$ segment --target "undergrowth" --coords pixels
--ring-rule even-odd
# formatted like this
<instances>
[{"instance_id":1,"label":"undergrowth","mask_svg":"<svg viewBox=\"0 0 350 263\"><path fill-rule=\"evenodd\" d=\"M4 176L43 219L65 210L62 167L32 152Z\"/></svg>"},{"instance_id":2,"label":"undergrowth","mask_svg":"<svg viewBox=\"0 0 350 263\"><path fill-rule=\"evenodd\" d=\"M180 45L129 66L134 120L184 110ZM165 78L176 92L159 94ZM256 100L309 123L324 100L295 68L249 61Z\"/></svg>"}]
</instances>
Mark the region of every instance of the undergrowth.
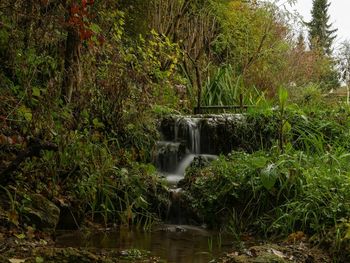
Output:
<instances>
[{"instance_id":1,"label":"undergrowth","mask_svg":"<svg viewBox=\"0 0 350 263\"><path fill-rule=\"evenodd\" d=\"M350 216L350 194L349 190L350 182L350 154L343 151L337 152L328 152L321 155L308 155L304 152L292 150L283 154L275 151L261 151L250 154L242 152L233 152L227 157L222 156L209 166L200 169L192 168L187 171L186 180L186 188L193 207L199 214L205 222L214 227L225 227L236 235L244 231L253 232L267 236L275 236L284 237L294 232L301 231L315 237L320 242L328 238L327 235L341 224L344 229L344 223ZM342 232L338 238L346 238L348 232Z\"/></svg>"},{"instance_id":2,"label":"undergrowth","mask_svg":"<svg viewBox=\"0 0 350 263\"><path fill-rule=\"evenodd\" d=\"M277 135L271 138L274 146L249 153L245 151L234 151L226 156L221 156L206 167L197 167L193 164L187 171L183 185L186 190L187 197L192 207L204 222L215 228L223 228L238 237L245 231L266 237L283 238L300 230L310 237L311 242L326 245L334 253L335 257L347 257L347 252L343 250L348 247L350 229L349 225L350 207L350 180L349 127L348 114L346 110L338 110L313 113L290 109L284 113L283 119L289 123L290 127L284 134L281 149ZM269 122L265 126L276 127L274 123L279 121L279 112L270 111L262 114L256 112L247 117L253 120L261 119L266 121L266 115L270 115Z\"/></svg>"}]
</instances>

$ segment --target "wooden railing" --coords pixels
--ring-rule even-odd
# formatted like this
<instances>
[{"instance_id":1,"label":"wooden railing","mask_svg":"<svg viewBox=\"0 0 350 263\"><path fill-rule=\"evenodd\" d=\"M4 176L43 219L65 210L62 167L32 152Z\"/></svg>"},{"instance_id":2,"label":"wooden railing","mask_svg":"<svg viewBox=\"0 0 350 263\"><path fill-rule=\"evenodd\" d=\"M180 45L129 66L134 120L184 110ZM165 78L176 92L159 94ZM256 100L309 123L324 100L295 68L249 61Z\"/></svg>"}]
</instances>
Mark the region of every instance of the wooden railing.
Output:
<instances>
[{"instance_id":1,"label":"wooden railing","mask_svg":"<svg viewBox=\"0 0 350 263\"><path fill-rule=\"evenodd\" d=\"M242 112L247 111L248 108L255 107L252 105L244 105L243 102L243 96L244 95L240 94L239 101L239 105L222 105L202 106L198 103L199 104L198 106L194 108L194 114L211 113L213 112L218 113L224 110L232 110L237 113L238 112Z\"/></svg>"},{"instance_id":2,"label":"wooden railing","mask_svg":"<svg viewBox=\"0 0 350 263\"><path fill-rule=\"evenodd\" d=\"M226 106L203 106L194 108L194 114L198 114L215 112L217 113L222 111L223 110L232 110L237 113L238 112L242 112L247 111L248 108L254 106L242 105L228 105Z\"/></svg>"}]
</instances>

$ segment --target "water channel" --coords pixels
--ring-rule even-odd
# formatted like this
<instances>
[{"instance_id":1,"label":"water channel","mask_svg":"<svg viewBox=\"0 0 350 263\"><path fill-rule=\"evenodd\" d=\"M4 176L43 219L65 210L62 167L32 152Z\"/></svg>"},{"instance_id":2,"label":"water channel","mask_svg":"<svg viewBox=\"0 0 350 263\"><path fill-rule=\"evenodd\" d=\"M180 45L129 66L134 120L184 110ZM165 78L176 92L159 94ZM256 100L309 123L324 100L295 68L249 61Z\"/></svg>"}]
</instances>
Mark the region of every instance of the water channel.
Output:
<instances>
[{"instance_id":1,"label":"water channel","mask_svg":"<svg viewBox=\"0 0 350 263\"><path fill-rule=\"evenodd\" d=\"M123 250L136 249L150 251L152 255L160 257L170 263L201 263L208 262L224 252L228 252L233 246L232 237L208 230L199 226L183 225L183 221L180 214L176 214L166 220L173 223L169 225L165 224L158 226L147 232L134 229L123 229L85 234L79 231L73 232L58 232L56 242L57 247L70 247ZM214 151L207 147L210 143L208 135L205 141L201 140L201 133L203 136L203 129L201 130L201 118L179 117L174 120L172 127L160 128L162 135L162 140L158 142L155 159L155 163L161 175L165 177L171 189L177 197L181 193L181 189L177 187L177 183L184 178L185 170L197 158L205 162L209 162L217 158Z\"/></svg>"}]
</instances>

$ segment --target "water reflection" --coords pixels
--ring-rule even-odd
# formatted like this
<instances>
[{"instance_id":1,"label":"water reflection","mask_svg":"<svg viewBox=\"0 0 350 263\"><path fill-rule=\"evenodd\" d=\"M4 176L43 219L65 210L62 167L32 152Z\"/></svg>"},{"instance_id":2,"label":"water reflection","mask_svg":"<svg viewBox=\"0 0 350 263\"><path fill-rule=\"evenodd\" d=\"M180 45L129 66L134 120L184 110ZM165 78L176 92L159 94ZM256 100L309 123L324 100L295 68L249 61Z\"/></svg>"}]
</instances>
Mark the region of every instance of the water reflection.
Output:
<instances>
[{"instance_id":1,"label":"water reflection","mask_svg":"<svg viewBox=\"0 0 350 263\"><path fill-rule=\"evenodd\" d=\"M124 229L119 229L118 231L102 232L84 234L81 232L62 232L58 233L56 242L58 247L75 247L116 249L120 250L127 249L141 249L151 251L152 255L160 257L170 263L201 263L208 262L215 257L219 255L223 252L228 251L232 246L229 238L216 233L212 233L201 228L190 226L176 226L168 225L157 228L151 232L146 232Z\"/></svg>"}]
</instances>

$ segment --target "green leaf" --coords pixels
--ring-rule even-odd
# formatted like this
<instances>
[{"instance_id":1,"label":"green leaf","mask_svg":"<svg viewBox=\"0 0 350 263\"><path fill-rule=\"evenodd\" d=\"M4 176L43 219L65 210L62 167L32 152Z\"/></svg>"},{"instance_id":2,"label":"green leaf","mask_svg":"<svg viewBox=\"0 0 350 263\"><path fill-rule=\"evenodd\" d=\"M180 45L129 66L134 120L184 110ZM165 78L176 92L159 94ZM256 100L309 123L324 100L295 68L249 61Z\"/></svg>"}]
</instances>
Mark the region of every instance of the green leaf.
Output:
<instances>
[{"instance_id":1,"label":"green leaf","mask_svg":"<svg viewBox=\"0 0 350 263\"><path fill-rule=\"evenodd\" d=\"M91 23L90 29L95 33L100 33L102 31L100 27L98 27L100 26L94 23L92 25Z\"/></svg>"},{"instance_id":2,"label":"green leaf","mask_svg":"<svg viewBox=\"0 0 350 263\"><path fill-rule=\"evenodd\" d=\"M26 237L24 233L20 233L22 234L15 234L15 236L19 239L24 239Z\"/></svg>"},{"instance_id":3,"label":"green leaf","mask_svg":"<svg viewBox=\"0 0 350 263\"><path fill-rule=\"evenodd\" d=\"M280 87L278 92L279 96L279 101L281 106L285 106L286 103L288 98L288 92L285 88L281 87Z\"/></svg>"},{"instance_id":4,"label":"green leaf","mask_svg":"<svg viewBox=\"0 0 350 263\"><path fill-rule=\"evenodd\" d=\"M283 134L286 134L290 132L291 130L291 125L287 120L283 125L282 130Z\"/></svg>"},{"instance_id":5,"label":"green leaf","mask_svg":"<svg viewBox=\"0 0 350 263\"><path fill-rule=\"evenodd\" d=\"M42 257L38 256L35 258L35 262L38 263L43 263L44 261L44 259Z\"/></svg>"},{"instance_id":6,"label":"green leaf","mask_svg":"<svg viewBox=\"0 0 350 263\"><path fill-rule=\"evenodd\" d=\"M26 121L30 122L32 119L32 114L31 109L26 107L27 106L21 105L23 106L19 107L18 111L20 115L22 115L25 119Z\"/></svg>"},{"instance_id":7,"label":"green leaf","mask_svg":"<svg viewBox=\"0 0 350 263\"><path fill-rule=\"evenodd\" d=\"M271 190L274 186L277 180L277 175L276 166L273 164L271 164L269 165L261 171L260 179L261 179L262 184L267 190Z\"/></svg>"},{"instance_id":8,"label":"green leaf","mask_svg":"<svg viewBox=\"0 0 350 263\"><path fill-rule=\"evenodd\" d=\"M263 168L265 167L267 162L267 158L260 156L262 157L255 157L251 159L251 163L253 167L254 166L256 168Z\"/></svg>"},{"instance_id":9,"label":"green leaf","mask_svg":"<svg viewBox=\"0 0 350 263\"><path fill-rule=\"evenodd\" d=\"M41 90L37 87L33 87L32 91L32 95L36 97L40 97L41 95Z\"/></svg>"},{"instance_id":10,"label":"green leaf","mask_svg":"<svg viewBox=\"0 0 350 263\"><path fill-rule=\"evenodd\" d=\"M93 124L95 127L96 128L104 128L104 124L101 122L96 118L93 119Z\"/></svg>"}]
</instances>

